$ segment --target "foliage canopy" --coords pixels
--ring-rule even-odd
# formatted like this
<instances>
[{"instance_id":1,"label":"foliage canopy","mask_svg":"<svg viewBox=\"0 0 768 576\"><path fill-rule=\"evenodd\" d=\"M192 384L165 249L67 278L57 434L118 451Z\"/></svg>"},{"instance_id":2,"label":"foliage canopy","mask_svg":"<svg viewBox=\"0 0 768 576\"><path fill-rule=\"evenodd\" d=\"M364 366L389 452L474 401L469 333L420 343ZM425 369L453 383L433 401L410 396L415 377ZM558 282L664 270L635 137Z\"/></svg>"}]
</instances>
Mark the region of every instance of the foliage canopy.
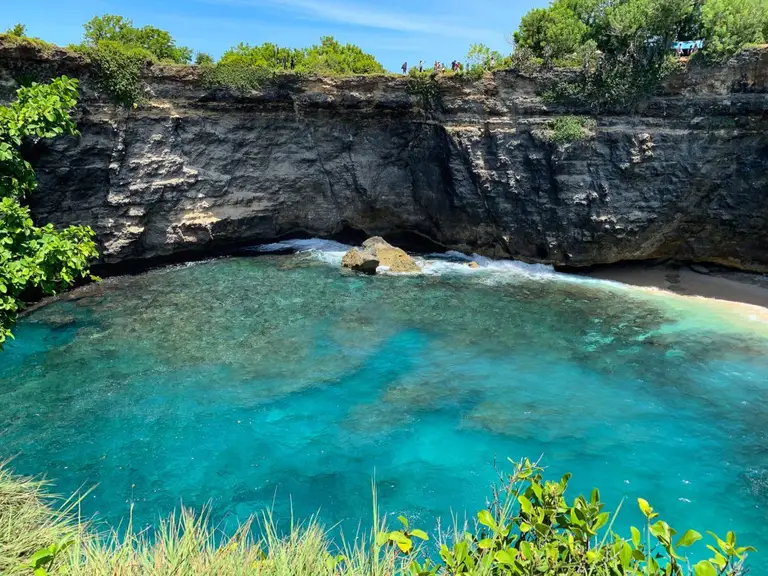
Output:
<instances>
[{"instance_id":1,"label":"foliage canopy","mask_svg":"<svg viewBox=\"0 0 768 576\"><path fill-rule=\"evenodd\" d=\"M157 60L183 64L190 63L192 56L192 49L176 45L175 41L167 31L148 25L141 28L134 27L131 20L118 15L106 14L102 16L96 16L84 25L84 34L83 41L86 46L97 47L102 41L107 41L133 48L139 48L148 52Z\"/></svg>"},{"instance_id":2,"label":"foliage canopy","mask_svg":"<svg viewBox=\"0 0 768 576\"><path fill-rule=\"evenodd\" d=\"M295 49L282 47L272 43L265 43L255 46L242 43L226 51L216 64L204 57L200 64L204 70L202 76L204 84L213 87L218 86L241 90L257 89L270 82L278 84L289 81L288 73L296 77L308 74L331 75L374 74L386 72L383 66L370 54L364 52L358 46L351 44L342 44L330 36L324 36L320 43L306 48Z\"/></svg>"},{"instance_id":3,"label":"foliage canopy","mask_svg":"<svg viewBox=\"0 0 768 576\"><path fill-rule=\"evenodd\" d=\"M708 0L701 5L700 16L701 37L706 38L705 53L711 60L718 61L733 55L741 49L745 44L761 42L768 40L768 3L764 0Z\"/></svg>"},{"instance_id":4,"label":"foliage canopy","mask_svg":"<svg viewBox=\"0 0 768 576\"><path fill-rule=\"evenodd\" d=\"M70 285L77 279L86 276L88 261L97 255L92 229L75 225L59 231L49 224L41 227L34 226L29 209L22 204L23 200L36 189L36 180L33 168L21 155L21 147L26 138L50 138L66 134L73 135L78 132L69 114L77 102L77 81L64 76L47 85L35 84L17 90L17 100L8 106L0 107L0 349L10 334L18 313L24 307L23 294L30 289L36 289L46 294L52 294Z\"/></svg>"},{"instance_id":5,"label":"foliage canopy","mask_svg":"<svg viewBox=\"0 0 768 576\"><path fill-rule=\"evenodd\" d=\"M711 59L718 60L731 56L747 44L764 41L764 32L768 29L768 3L764 0L553 0L548 8L532 10L525 15L513 37L517 46L531 49L537 57L561 58L575 52L588 41L594 41L596 49L609 56L632 52L651 51L660 47L667 51L673 41L704 40L703 53Z\"/></svg>"},{"instance_id":6,"label":"foliage canopy","mask_svg":"<svg viewBox=\"0 0 768 576\"><path fill-rule=\"evenodd\" d=\"M295 70L299 72L336 75L385 73L385 68L370 54L366 53L359 47L353 44L342 44L330 36L323 36L319 43L306 48L293 49L282 47L272 43L265 43L255 46L242 43L225 52L218 63L226 65L242 65L263 68L274 71L289 69L292 58Z\"/></svg>"}]
</instances>

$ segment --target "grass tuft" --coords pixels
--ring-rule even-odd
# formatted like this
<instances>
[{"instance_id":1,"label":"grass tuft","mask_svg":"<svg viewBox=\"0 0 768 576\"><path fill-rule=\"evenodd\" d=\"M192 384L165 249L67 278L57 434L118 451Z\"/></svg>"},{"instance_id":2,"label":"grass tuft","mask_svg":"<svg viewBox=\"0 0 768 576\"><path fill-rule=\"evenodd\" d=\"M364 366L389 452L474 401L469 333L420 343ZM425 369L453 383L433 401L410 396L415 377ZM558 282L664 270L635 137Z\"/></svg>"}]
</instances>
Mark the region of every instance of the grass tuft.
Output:
<instances>
[{"instance_id":1,"label":"grass tuft","mask_svg":"<svg viewBox=\"0 0 768 576\"><path fill-rule=\"evenodd\" d=\"M462 526L454 516L453 530L444 534L438 529L435 540L400 516L401 529L390 531L378 513L375 486L373 492L373 530L357 534L352 541L333 539L316 518L279 528L270 512L248 519L229 537L212 524L210 507L197 514L186 508L162 521L154 532L135 530L130 519L126 528L99 535L92 526L77 520L80 498L70 499L57 509L46 492L47 483L10 474L5 463L0 463L0 573L5 575L134 576L248 576L525 576L659 576L744 575L746 555L755 549L737 544L737 536L729 531L724 540L714 536L716 557L692 567L680 553L703 536L690 529L679 538L673 551L671 536L676 533L643 498L637 502L646 519L642 532L634 527L631 538L622 538L612 530L617 513L604 512L597 489L587 498L581 495L568 502L565 497L569 474L556 481L544 481L539 464L524 460L494 488L488 508L479 512L474 523L465 521ZM440 562L435 563L435 543L439 549Z\"/></svg>"},{"instance_id":2,"label":"grass tuft","mask_svg":"<svg viewBox=\"0 0 768 576\"><path fill-rule=\"evenodd\" d=\"M66 540L79 540L85 535L84 526L73 519L81 498L73 497L56 507L56 497L48 493L49 482L25 477L14 476L8 469L8 461L0 462L0 574L12 574L24 560L40 549L54 543Z\"/></svg>"}]
</instances>

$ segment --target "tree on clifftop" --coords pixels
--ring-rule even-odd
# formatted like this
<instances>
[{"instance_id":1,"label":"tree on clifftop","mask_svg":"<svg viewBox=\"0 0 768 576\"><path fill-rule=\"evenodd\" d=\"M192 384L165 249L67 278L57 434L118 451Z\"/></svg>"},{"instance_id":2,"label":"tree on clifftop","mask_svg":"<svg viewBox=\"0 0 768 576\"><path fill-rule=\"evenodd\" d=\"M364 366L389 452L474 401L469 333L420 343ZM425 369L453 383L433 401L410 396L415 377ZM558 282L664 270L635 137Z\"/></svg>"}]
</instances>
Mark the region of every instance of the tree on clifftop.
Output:
<instances>
[{"instance_id":1,"label":"tree on clifftop","mask_svg":"<svg viewBox=\"0 0 768 576\"><path fill-rule=\"evenodd\" d=\"M134 27L131 20L118 15L104 14L106 15L95 17L85 24L84 43L91 48L96 47L103 41L114 42L128 48L140 48L147 51L160 61L169 61L181 64L185 64L191 61L193 51L189 47L177 46L175 41L169 32L152 26L145 26L141 28Z\"/></svg>"},{"instance_id":2,"label":"tree on clifftop","mask_svg":"<svg viewBox=\"0 0 768 576\"><path fill-rule=\"evenodd\" d=\"M40 227L34 225L29 208L21 203L36 187L34 168L20 155L23 140L33 138L52 138L56 136L77 134L76 127L69 114L77 102L77 81L63 76L47 85L33 84L17 91L17 100L8 106L0 107L0 350L10 334L18 313L24 306L23 294L33 288L45 294L53 294L69 286L76 280L88 276L88 261L97 256L93 230L84 226L71 226L63 230L57 230L50 224Z\"/></svg>"},{"instance_id":3,"label":"tree on clifftop","mask_svg":"<svg viewBox=\"0 0 768 576\"><path fill-rule=\"evenodd\" d=\"M257 46L242 43L226 51L220 59L220 64L227 66L236 66L256 68L275 71L281 70L290 64L292 58L296 71L320 74L342 75L351 74L371 74L384 73L385 69L372 55L365 52L355 44L342 44L330 36L323 36L320 43L306 48L295 49L282 47L268 42Z\"/></svg>"}]
</instances>

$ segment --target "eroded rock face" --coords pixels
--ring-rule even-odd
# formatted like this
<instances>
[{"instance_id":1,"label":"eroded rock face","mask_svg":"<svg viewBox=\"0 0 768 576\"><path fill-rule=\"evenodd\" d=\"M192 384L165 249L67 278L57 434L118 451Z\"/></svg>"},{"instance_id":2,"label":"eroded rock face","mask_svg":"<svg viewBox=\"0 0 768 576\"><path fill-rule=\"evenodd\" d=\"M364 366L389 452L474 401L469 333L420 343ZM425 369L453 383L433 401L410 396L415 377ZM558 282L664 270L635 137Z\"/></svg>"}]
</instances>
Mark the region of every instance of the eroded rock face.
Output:
<instances>
[{"instance_id":1,"label":"eroded rock face","mask_svg":"<svg viewBox=\"0 0 768 576\"><path fill-rule=\"evenodd\" d=\"M418 273L422 270L406 252L399 248L393 246L380 237L372 237L363 242L362 249L353 248L342 258L342 266L370 274L375 274L379 265L385 268L390 272L399 273Z\"/></svg>"},{"instance_id":2,"label":"eroded rock face","mask_svg":"<svg viewBox=\"0 0 768 576\"><path fill-rule=\"evenodd\" d=\"M718 263L753 270L768 269L768 51L751 51L717 70L695 71L670 79L662 93L632 113L615 111L600 116L593 137L560 147L537 136L553 114L589 112L548 105L540 99L534 79L503 71L472 85L442 77L440 106L425 113L418 97L409 95L404 78L311 79L242 96L201 89L195 69L154 66L146 79L153 95L147 107L119 112L95 91L83 61L62 59L53 63L38 53L12 53L0 46L0 94L6 94L20 70L41 69L43 74L68 72L83 79L79 138L64 138L30 148L29 156L38 169L40 188L32 200L35 218L60 224L88 224L95 229L105 263L123 262L252 241L261 243L295 233L330 236L351 228L373 235L413 233L451 249L571 266L660 258Z\"/></svg>"},{"instance_id":3,"label":"eroded rock face","mask_svg":"<svg viewBox=\"0 0 768 576\"><path fill-rule=\"evenodd\" d=\"M352 248L346 253L342 259L342 267L369 274L375 274L379 265L379 259L373 254L366 251L362 251L357 248Z\"/></svg>"}]
</instances>

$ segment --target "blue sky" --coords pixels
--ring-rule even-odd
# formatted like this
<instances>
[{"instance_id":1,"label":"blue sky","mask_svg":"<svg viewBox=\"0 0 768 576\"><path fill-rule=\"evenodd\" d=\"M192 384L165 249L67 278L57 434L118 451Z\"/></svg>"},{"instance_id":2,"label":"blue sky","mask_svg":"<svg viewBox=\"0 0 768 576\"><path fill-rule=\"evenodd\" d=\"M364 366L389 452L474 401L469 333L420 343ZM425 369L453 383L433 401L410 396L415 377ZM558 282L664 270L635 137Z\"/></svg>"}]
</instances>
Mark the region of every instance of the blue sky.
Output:
<instances>
[{"instance_id":1,"label":"blue sky","mask_svg":"<svg viewBox=\"0 0 768 576\"><path fill-rule=\"evenodd\" d=\"M218 56L229 47L241 41L256 44L268 41L291 47L305 46L318 42L320 35L332 35L342 42L351 42L374 54L390 70L397 70L404 60L415 65L420 58L430 65L437 59L449 64L454 58L463 59L470 44L482 42L505 53L511 51L506 39L516 28L522 15L533 7L547 5L547 0L228 0L75 0L68 2L57 0L34 0L20 1L2 0L4 5L0 13L0 31L18 22L27 24L29 34L62 45L78 42L82 34L82 24L95 15L107 13L119 14L133 19L135 25L151 24L170 31L180 44Z\"/></svg>"}]
</instances>

